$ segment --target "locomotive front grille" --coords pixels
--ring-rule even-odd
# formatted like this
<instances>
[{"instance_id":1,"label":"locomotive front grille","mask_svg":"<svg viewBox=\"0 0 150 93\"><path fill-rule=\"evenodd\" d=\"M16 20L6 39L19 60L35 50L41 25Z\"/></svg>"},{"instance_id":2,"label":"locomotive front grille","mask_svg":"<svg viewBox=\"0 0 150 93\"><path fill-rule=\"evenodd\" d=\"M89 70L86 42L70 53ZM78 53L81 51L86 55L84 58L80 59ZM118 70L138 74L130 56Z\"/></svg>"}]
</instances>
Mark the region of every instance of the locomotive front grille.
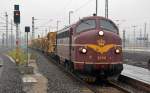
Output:
<instances>
[{"instance_id":1,"label":"locomotive front grille","mask_svg":"<svg viewBox=\"0 0 150 93\"><path fill-rule=\"evenodd\" d=\"M85 71L90 73L91 71L92 73L93 67L94 69L93 65L89 64L85 64L84 69Z\"/></svg>"}]
</instances>

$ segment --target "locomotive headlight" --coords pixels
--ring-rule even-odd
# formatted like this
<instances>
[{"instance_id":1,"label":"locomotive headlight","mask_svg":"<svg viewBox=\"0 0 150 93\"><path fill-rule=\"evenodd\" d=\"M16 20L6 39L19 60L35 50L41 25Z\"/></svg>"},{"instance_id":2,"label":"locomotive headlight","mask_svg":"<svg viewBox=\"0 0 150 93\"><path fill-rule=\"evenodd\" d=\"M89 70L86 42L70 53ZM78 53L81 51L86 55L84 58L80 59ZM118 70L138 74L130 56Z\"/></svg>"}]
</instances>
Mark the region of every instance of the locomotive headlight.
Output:
<instances>
[{"instance_id":1,"label":"locomotive headlight","mask_svg":"<svg viewBox=\"0 0 150 93\"><path fill-rule=\"evenodd\" d=\"M84 48L80 51L85 54L87 51L88 50Z\"/></svg>"},{"instance_id":2,"label":"locomotive headlight","mask_svg":"<svg viewBox=\"0 0 150 93\"><path fill-rule=\"evenodd\" d=\"M82 47L80 49L79 47L79 52L85 54L87 53L87 49Z\"/></svg>"},{"instance_id":3,"label":"locomotive headlight","mask_svg":"<svg viewBox=\"0 0 150 93\"><path fill-rule=\"evenodd\" d=\"M121 53L121 49L116 49L115 52L116 53L118 54Z\"/></svg>"},{"instance_id":4,"label":"locomotive headlight","mask_svg":"<svg viewBox=\"0 0 150 93\"><path fill-rule=\"evenodd\" d=\"M102 36L104 35L104 32L103 31L99 31L99 35Z\"/></svg>"},{"instance_id":5,"label":"locomotive headlight","mask_svg":"<svg viewBox=\"0 0 150 93\"><path fill-rule=\"evenodd\" d=\"M116 49L116 53L120 53L120 50L118 49Z\"/></svg>"}]
</instances>

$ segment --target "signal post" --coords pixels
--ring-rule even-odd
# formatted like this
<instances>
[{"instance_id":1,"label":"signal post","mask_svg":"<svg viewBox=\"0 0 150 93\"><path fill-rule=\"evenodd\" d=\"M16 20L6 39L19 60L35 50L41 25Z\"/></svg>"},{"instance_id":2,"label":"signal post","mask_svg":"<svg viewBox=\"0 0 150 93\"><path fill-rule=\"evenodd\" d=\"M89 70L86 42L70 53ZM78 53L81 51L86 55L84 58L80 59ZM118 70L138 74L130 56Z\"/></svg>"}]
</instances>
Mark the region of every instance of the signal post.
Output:
<instances>
[{"instance_id":1,"label":"signal post","mask_svg":"<svg viewBox=\"0 0 150 93\"><path fill-rule=\"evenodd\" d=\"M27 34L27 59L26 66L28 67L29 62L28 51L29 53L28 46L28 34L30 31L30 27L28 26L25 27L25 31Z\"/></svg>"},{"instance_id":2,"label":"signal post","mask_svg":"<svg viewBox=\"0 0 150 93\"><path fill-rule=\"evenodd\" d=\"M17 65L18 63L19 65L19 60L20 62L19 57L19 42L20 44L19 39L19 28L20 20L20 16L19 5L14 5L14 22L16 26L16 60L15 60Z\"/></svg>"}]
</instances>

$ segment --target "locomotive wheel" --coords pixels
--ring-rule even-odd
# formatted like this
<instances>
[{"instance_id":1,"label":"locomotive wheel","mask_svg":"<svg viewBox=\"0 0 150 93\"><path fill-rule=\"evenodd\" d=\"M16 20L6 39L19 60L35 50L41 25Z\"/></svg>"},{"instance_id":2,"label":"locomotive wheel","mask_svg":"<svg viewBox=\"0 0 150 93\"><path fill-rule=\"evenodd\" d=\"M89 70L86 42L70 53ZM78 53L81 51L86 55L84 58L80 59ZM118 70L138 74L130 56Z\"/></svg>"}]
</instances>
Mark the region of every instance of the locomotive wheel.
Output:
<instances>
[{"instance_id":1,"label":"locomotive wheel","mask_svg":"<svg viewBox=\"0 0 150 93\"><path fill-rule=\"evenodd\" d=\"M89 76L83 78L81 79L88 83L95 83L96 81L96 77L87 77Z\"/></svg>"}]
</instances>

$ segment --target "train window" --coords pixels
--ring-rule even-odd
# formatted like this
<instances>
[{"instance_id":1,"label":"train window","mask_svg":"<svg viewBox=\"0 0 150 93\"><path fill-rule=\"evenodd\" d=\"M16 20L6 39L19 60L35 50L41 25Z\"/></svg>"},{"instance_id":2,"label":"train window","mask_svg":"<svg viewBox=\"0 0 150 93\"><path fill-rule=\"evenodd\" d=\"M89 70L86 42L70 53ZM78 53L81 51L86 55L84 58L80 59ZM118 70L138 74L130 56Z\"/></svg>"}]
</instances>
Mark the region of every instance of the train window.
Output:
<instances>
[{"instance_id":1,"label":"train window","mask_svg":"<svg viewBox=\"0 0 150 93\"><path fill-rule=\"evenodd\" d=\"M108 20L102 19L100 21L100 27L104 29L112 31L117 33L118 31L118 30L114 23Z\"/></svg>"},{"instance_id":2,"label":"train window","mask_svg":"<svg viewBox=\"0 0 150 93\"><path fill-rule=\"evenodd\" d=\"M57 38L62 38L69 37L69 31L65 31L60 33L57 35Z\"/></svg>"},{"instance_id":3,"label":"train window","mask_svg":"<svg viewBox=\"0 0 150 93\"><path fill-rule=\"evenodd\" d=\"M94 20L84 20L77 26L76 31L76 32L80 32L90 29L96 28L96 21Z\"/></svg>"}]
</instances>

